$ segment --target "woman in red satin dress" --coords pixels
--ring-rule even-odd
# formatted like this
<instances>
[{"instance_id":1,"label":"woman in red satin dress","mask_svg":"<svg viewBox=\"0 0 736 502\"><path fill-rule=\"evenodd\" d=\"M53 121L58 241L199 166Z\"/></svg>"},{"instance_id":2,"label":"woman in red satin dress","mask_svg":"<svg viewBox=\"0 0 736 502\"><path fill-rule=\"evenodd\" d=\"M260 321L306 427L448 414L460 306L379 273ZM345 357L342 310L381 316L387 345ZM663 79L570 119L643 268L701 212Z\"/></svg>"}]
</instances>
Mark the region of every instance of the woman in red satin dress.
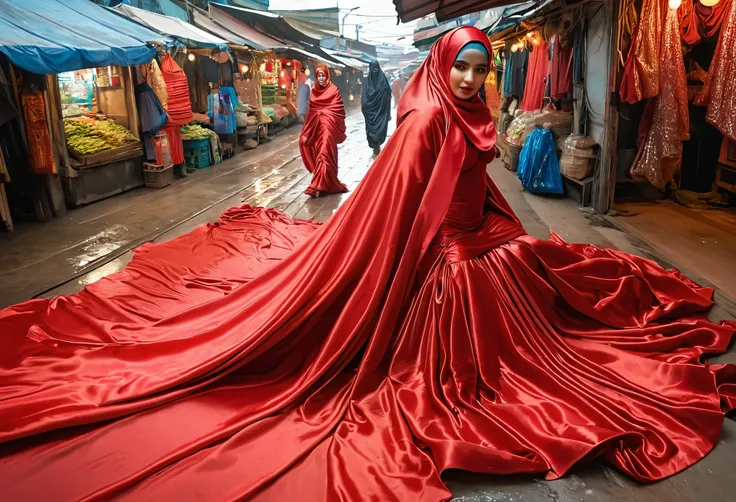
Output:
<instances>
[{"instance_id":1,"label":"woman in red satin dress","mask_svg":"<svg viewBox=\"0 0 736 502\"><path fill-rule=\"evenodd\" d=\"M345 141L346 137L345 116L344 105L338 89L330 80L329 69L324 65L318 65L316 69L316 76L317 82L311 93L307 115L300 137L299 145L301 156L306 168L313 176L310 186L304 191L307 195L318 197L323 193L339 193L348 192L347 187L338 180L338 145Z\"/></svg>"},{"instance_id":2,"label":"woman in red satin dress","mask_svg":"<svg viewBox=\"0 0 736 502\"><path fill-rule=\"evenodd\" d=\"M735 366L701 364L701 356L727 351L736 323L711 324L700 312L712 305L712 291L644 259L613 250L530 238L485 171L494 154L495 133L489 111L477 96L491 49L483 32L465 26L441 37L408 85L400 103L397 129L355 192L326 224L293 221L279 211L245 206L228 210L218 221L172 241L140 248L130 266L72 296L29 301L0 312L0 485L6 500L159 500L440 501L452 498L440 476L447 468L494 474L546 473L549 479L564 475L578 462L599 458L645 483L671 476L703 458L718 441L725 412L736 404Z\"/></svg>"}]
</instances>

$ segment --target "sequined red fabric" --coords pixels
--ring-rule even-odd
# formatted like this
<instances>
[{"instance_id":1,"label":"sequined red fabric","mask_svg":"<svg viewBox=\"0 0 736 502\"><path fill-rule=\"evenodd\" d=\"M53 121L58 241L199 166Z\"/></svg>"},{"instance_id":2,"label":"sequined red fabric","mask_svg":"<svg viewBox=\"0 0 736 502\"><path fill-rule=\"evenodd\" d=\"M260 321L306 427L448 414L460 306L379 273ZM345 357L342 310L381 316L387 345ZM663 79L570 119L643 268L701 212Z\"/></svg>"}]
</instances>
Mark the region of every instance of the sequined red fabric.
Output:
<instances>
[{"instance_id":1,"label":"sequined red fabric","mask_svg":"<svg viewBox=\"0 0 736 502\"><path fill-rule=\"evenodd\" d=\"M452 498L440 475L449 468L496 474L541 473L552 479L595 457L642 481L655 481L685 469L706 455L719 440L725 410L736 404L735 367L702 365L701 356L726 351L736 324L713 324L702 315L714 292L642 258L611 250L529 237L486 172L495 139L489 111L479 98L459 103L447 90L448 71L459 50L470 40L489 42L481 31L463 27L439 39L420 73L411 79L398 128L353 194L324 225L294 221L278 211L245 206L229 210L216 222L174 240L141 248L126 270L95 283L76 295L32 301L0 311L0 478L3 500L43 501L100 500L229 500L329 502L392 501L435 502Z\"/></svg>"},{"instance_id":2,"label":"sequined red fabric","mask_svg":"<svg viewBox=\"0 0 736 502\"><path fill-rule=\"evenodd\" d=\"M726 136L736 141L736 2L732 2L727 17L723 23L721 33L702 93L697 100L698 104L703 105L707 104L708 108L706 119L717 128Z\"/></svg>"},{"instance_id":3,"label":"sequined red fabric","mask_svg":"<svg viewBox=\"0 0 736 502\"><path fill-rule=\"evenodd\" d=\"M687 94L687 83L681 46L679 23L677 11L673 9L668 9L661 41L660 82L660 94L656 99L651 126L637 163L632 167L631 176L644 176L655 187L663 190L681 166L682 150L682 141L689 139L689 114Z\"/></svg>"},{"instance_id":4,"label":"sequined red fabric","mask_svg":"<svg viewBox=\"0 0 736 502\"><path fill-rule=\"evenodd\" d=\"M632 104L644 99L650 98L658 95L660 91L660 73L659 68L661 32L662 34L663 10L667 8L663 0L644 0L643 3L639 22L635 30L625 65L620 90L621 100Z\"/></svg>"}]
</instances>

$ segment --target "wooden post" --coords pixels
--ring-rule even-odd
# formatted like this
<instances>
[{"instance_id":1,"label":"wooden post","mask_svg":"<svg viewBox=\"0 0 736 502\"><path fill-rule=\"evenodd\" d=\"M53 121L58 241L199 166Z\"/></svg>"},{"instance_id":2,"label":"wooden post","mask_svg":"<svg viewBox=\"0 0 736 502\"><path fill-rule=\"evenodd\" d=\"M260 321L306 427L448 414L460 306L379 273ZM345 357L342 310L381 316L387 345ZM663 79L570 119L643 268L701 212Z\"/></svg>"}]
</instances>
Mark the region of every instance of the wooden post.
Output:
<instances>
[{"instance_id":1,"label":"wooden post","mask_svg":"<svg viewBox=\"0 0 736 502\"><path fill-rule=\"evenodd\" d=\"M118 73L120 76L121 88L122 86L125 96L126 108L128 116L128 122L129 130L139 141L141 138L139 117L137 111L135 96L135 80L132 71L132 67L118 67Z\"/></svg>"},{"instance_id":2,"label":"wooden post","mask_svg":"<svg viewBox=\"0 0 736 502\"><path fill-rule=\"evenodd\" d=\"M593 209L600 214L606 214L609 210L613 200L615 185L617 154L616 150L617 140L617 123L618 117L615 94L617 86L617 69L618 62L615 42L618 36L618 25L614 21L614 13L618 12L621 0L614 0L602 7L608 11L604 14L611 20L610 34L608 42L609 82L606 94L606 103L604 113L604 131L603 140L600 146L600 162L593 190Z\"/></svg>"}]
</instances>

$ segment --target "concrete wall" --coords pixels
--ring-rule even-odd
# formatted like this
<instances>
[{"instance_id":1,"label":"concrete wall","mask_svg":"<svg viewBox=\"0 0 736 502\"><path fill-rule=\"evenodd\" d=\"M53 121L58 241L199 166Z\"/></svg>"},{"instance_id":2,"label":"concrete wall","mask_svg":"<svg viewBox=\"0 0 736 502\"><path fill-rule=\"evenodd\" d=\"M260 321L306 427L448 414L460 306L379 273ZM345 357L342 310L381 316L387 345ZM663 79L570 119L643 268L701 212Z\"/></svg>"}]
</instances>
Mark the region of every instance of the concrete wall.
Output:
<instances>
[{"instance_id":1,"label":"concrete wall","mask_svg":"<svg viewBox=\"0 0 736 502\"><path fill-rule=\"evenodd\" d=\"M608 91L609 73L611 67L610 56L610 46L611 20L608 10L593 2L587 7L588 23L588 30L586 43L585 72L585 84L587 96L588 120L587 126L589 135L600 145L603 140L605 125L604 121L607 103L606 99Z\"/></svg>"}]
</instances>

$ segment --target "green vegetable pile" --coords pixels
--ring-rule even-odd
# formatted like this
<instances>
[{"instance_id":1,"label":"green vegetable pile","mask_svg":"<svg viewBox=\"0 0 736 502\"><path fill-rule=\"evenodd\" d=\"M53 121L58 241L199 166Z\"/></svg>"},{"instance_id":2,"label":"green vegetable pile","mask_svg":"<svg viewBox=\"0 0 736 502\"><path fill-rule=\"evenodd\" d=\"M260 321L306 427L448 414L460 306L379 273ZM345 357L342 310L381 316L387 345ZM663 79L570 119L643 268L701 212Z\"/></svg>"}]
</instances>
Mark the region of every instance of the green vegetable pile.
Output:
<instances>
[{"instance_id":1,"label":"green vegetable pile","mask_svg":"<svg viewBox=\"0 0 736 502\"><path fill-rule=\"evenodd\" d=\"M64 126L68 147L78 153L84 155L94 154L103 151L120 147L138 141L135 137L124 127L109 119L98 120L86 117L80 117L72 119L64 119Z\"/></svg>"},{"instance_id":2,"label":"green vegetable pile","mask_svg":"<svg viewBox=\"0 0 736 502\"><path fill-rule=\"evenodd\" d=\"M180 127L183 140L193 140L204 139L208 138L215 133L209 129L200 126L195 124L191 124Z\"/></svg>"}]
</instances>

